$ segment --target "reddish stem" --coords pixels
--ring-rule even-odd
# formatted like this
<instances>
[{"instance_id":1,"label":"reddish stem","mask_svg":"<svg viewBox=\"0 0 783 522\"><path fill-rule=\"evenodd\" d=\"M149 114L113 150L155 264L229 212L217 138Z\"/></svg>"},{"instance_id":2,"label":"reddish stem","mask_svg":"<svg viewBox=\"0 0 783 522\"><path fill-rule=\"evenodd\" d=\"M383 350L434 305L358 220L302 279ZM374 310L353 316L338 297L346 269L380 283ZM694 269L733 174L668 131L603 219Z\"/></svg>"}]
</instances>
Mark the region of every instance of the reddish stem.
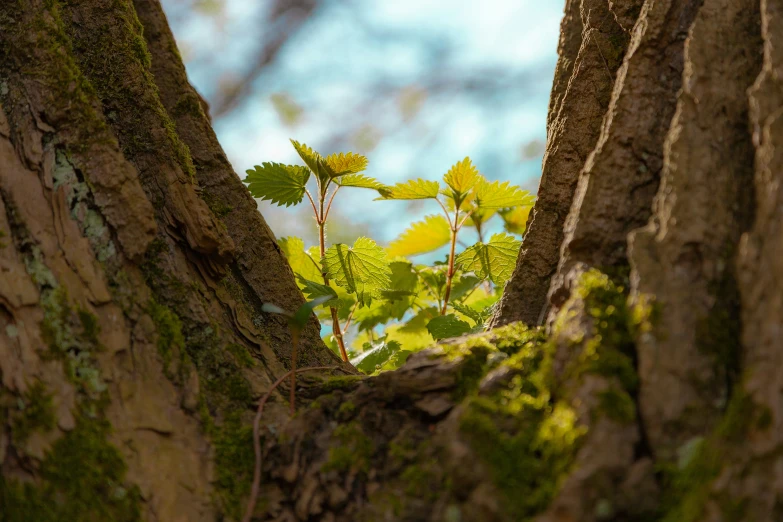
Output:
<instances>
[{"instance_id":1,"label":"reddish stem","mask_svg":"<svg viewBox=\"0 0 783 522\"><path fill-rule=\"evenodd\" d=\"M244 522L250 522L255 508L260 487L262 463L262 454L260 442L260 422L264 407L274 390L291 375L304 372L323 370L333 370L339 368L335 366L324 366L322 367L310 367L289 371L277 380L259 401L257 412L253 424L253 440L255 455L255 461L254 476L247 508L242 520Z\"/></svg>"}]
</instances>

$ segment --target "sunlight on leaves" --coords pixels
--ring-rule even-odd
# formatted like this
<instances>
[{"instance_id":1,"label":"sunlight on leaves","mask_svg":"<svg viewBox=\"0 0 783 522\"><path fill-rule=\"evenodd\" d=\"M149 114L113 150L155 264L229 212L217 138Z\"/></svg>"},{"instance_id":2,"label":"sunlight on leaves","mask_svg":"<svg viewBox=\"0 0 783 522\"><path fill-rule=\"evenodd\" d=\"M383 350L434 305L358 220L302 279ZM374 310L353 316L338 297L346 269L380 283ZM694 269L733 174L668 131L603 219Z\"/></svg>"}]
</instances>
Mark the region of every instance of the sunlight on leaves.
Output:
<instances>
[{"instance_id":1,"label":"sunlight on leaves","mask_svg":"<svg viewBox=\"0 0 783 522\"><path fill-rule=\"evenodd\" d=\"M306 184L311 173L305 168L300 166L294 166L268 162L247 170L247 177L242 181L247 184L252 196L263 200L268 200L279 206L288 206L295 205L301 202L304 196Z\"/></svg>"},{"instance_id":2,"label":"sunlight on leaves","mask_svg":"<svg viewBox=\"0 0 783 522\"><path fill-rule=\"evenodd\" d=\"M503 285L513 271L521 242L513 237L504 233L493 235L488 243L478 243L470 247L457 257L456 262L463 270L472 272L481 278L487 278L497 285Z\"/></svg>"},{"instance_id":3,"label":"sunlight on leaves","mask_svg":"<svg viewBox=\"0 0 783 522\"><path fill-rule=\"evenodd\" d=\"M342 244L333 245L326 252L322 262L324 268L331 279L352 293L356 293L361 304L368 304L372 297L380 296L380 291L389 285L391 272L384 249L368 238L361 237L357 239L352 248Z\"/></svg>"},{"instance_id":4,"label":"sunlight on leaves","mask_svg":"<svg viewBox=\"0 0 783 522\"><path fill-rule=\"evenodd\" d=\"M422 254L436 250L449 243L451 235L450 226L443 215L428 215L421 221L414 223L407 229L396 239L389 244L389 254L392 257L403 256L410 256Z\"/></svg>"},{"instance_id":5,"label":"sunlight on leaves","mask_svg":"<svg viewBox=\"0 0 783 522\"><path fill-rule=\"evenodd\" d=\"M439 191L439 182L420 179L415 179L406 182L398 183L393 186L383 188L378 190L382 199L416 200L417 199L432 199L437 198Z\"/></svg>"}]
</instances>

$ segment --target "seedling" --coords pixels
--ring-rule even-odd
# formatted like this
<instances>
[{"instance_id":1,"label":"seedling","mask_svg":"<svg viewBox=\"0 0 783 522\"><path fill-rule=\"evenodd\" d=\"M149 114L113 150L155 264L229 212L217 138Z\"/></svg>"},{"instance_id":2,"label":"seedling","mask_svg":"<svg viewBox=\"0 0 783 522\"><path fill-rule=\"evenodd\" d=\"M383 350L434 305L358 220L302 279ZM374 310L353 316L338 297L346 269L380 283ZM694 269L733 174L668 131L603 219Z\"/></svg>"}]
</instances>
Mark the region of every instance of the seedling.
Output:
<instances>
[{"instance_id":1,"label":"seedling","mask_svg":"<svg viewBox=\"0 0 783 522\"><path fill-rule=\"evenodd\" d=\"M278 242L296 275L299 287L312 302L319 319L331 321L335 348L344 360L349 360L344 334L352 328L354 362L365 373L395 368L403 363L407 355L440 339L482 330L515 264L521 242L513 234L522 235L535 197L508 182L488 181L467 158L457 163L438 181L416 179L389 186L363 174L368 164L366 157L348 152L324 157L307 146L291 140L305 166L265 163L247 171L245 182L253 196L283 206L297 205L307 197L312 207L318 231L319 245L306 250L303 240L294 237L282 238ZM342 244L326 245L327 220L337 193L343 187L363 188L378 192L377 200L434 200L443 212L414 223L385 249L369 238L359 237L352 246ZM444 261L428 265L413 263L410 258L439 250L448 246L448 254ZM459 252L461 232L467 227L475 228L479 241ZM495 233L486 241L487 223L497 215L503 220L506 232Z\"/></svg>"}]
</instances>

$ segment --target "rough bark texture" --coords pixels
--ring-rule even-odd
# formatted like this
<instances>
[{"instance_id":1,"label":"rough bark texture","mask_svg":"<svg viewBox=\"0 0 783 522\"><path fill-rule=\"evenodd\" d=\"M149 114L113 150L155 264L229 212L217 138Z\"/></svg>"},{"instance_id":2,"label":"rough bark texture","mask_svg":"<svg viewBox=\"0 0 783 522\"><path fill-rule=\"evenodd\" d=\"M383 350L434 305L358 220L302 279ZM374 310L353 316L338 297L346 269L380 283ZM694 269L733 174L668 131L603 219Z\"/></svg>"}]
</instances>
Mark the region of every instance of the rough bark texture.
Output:
<instances>
[{"instance_id":1,"label":"rough bark texture","mask_svg":"<svg viewBox=\"0 0 783 522\"><path fill-rule=\"evenodd\" d=\"M254 520L276 521L723 522L783 520L782 436L783 230L783 124L783 0L568 0L548 118L548 141L539 196L516 269L494 323L505 326L477 336L450 340L413 355L402 369L373 377L312 375L300 378L300 412L288 422L282 395L270 401L263 420L263 482ZM259 310L267 300L294 310L302 301L285 260L215 139L201 99L189 84L159 3L154 0L27 0L0 4L0 521L237 520L248 498L253 458L250 424L255 402L286 369L290 338L284 321ZM305 335L303 364L339 364L320 341L314 321Z\"/></svg>"},{"instance_id":2,"label":"rough bark texture","mask_svg":"<svg viewBox=\"0 0 783 522\"><path fill-rule=\"evenodd\" d=\"M291 350L285 320L260 311L267 300L293 311L304 301L270 231L219 147L195 92L189 84L158 2L98 1L3 2L0 6L0 212L2 270L0 274L0 418L4 419L0 433L0 511L11 520L211 520L239 512L252 470L247 452L254 402L284 370ZM301 363L340 364L321 342L314 318L302 343Z\"/></svg>"}]
</instances>

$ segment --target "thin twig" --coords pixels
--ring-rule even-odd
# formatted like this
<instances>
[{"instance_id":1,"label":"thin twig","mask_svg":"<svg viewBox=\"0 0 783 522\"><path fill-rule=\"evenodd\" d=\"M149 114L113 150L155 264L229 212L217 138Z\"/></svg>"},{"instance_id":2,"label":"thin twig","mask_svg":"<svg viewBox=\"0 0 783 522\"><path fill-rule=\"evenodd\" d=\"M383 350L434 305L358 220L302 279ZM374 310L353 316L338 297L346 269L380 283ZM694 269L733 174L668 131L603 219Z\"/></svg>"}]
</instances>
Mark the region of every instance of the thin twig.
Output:
<instances>
[{"instance_id":1,"label":"thin twig","mask_svg":"<svg viewBox=\"0 0 783 522\"><path fill-rule=\"evenodd\" d=\"M437 201L443 210L446 215L447 221L449 225L449 227L453 229L454 225L451 220L450 215L447 209L443 203L437 198L435 198L435 201ZM453 223L456 223L456 218L455 216L455 222Z\"/></svg>"},{"instance_id":2,"label":"thin twig","mask_svg":"<svg viewBox=\"0 0 783 522\"><path fill-rule=\"evenodd\" d=\"M320 223L320 217L314 201L309 191L306 188L305 192L307 196L310 201L315 214L316 221Z\"/></svg>"},{"instance_id":3,"label":"thin twig","mask_svg":"<svg viewBox=\"0 0 783 522\"><path fill-rule=\"evenodd\" d=\"M359 302L357 301L351 311L343 328L342 332L347 332L348 329L351 323L354 313L356 310L358 306Z\"/></svg>"},{"instance_id":4,"label":"thin twig","mask_svg":"<svg viewBox=\"0 0 783 522\"><path fill-rule=\"evenodd\" d=\"M340 185L339 184L333 193L332 193L326 208L325 214L323 217L323 221L326 221L332 206L332 203L336 194L339 190L340 189Z\"/></svg>"},{"instance_id":5,"label":"thin twig","mask_svg":"<svg viewBox=\"0 0 783 522\"><path fill-rule=\"evenodd\" d=\"M253 440L255 455L255 464L253 481L246 511L242 522L250 522L256 506L256 502L260 487L262 463L262 454L260 442L260 423L264 407L274 390L292 374L311 371L339 369L338 366L324 366L320 367L308 367L289 371L277 380L259 401L257 412L253 424Z\"/></svg>"}]
</instances>

